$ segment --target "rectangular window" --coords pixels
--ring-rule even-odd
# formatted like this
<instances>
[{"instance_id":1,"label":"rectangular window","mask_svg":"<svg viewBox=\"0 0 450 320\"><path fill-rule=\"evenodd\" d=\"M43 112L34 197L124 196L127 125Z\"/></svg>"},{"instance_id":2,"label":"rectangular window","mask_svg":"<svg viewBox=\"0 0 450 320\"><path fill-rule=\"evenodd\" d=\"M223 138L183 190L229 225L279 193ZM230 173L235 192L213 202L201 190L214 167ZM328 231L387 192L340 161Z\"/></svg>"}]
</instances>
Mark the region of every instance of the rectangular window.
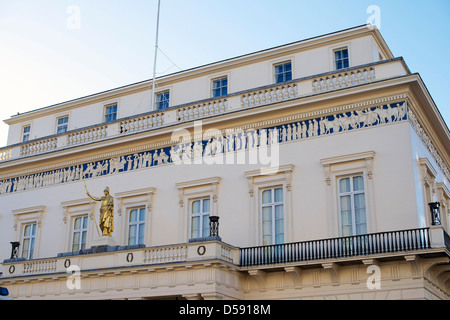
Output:
<instances>
[{"instance_id":1,"label":"rectangular window","mask_svg":"<svg viewBox=\"0 0 450 320\"><path fill-rule=\"evenodd\" d=\"M30 140L30 136L31 126L24 126L22 132L22 142L26 142Z\"/></svg>"},{"instance_id":2,"label":"rectangular window","mask_svg":"<svg viewBox=\"0 0 450 320\"><path fill-rule=\"evenodd\" d=\"M113 121L117 119L117 104L113 104L105 107L105 122L108 122Z\"/></svg>"},{"instance_id":3,"label":"rectangular window","mask_svg":"<svg viewBox=\"0 0 450 320\"><path fill-rule=\"evenodd\" d=\"M348 49L346 48L342 49L341 49L334 51L334 55L335 69L338 70L346 68L350 67L349 66L349 62Z\"/></svg>"},{"instance_id":4,"label":"rectangular window","mask_svg":"<svg viewBox=\"0 0 450 320\"><path fill-rule=\"evenodd\" d=\"M59 134L66 133L68 129L68 122L69 118L70 117L66 116L57 119L57 134Z\"/></svg>"},{"instance_id":5,"label":"rectangular window","mask_svg":"<svg viewBox=\"0 0 450 320\"><path fill-rule=\"evenodd\" d=\"M192 201L191 206L191 239L201 238L209 236L209 226L210 204L210 198L202 199Z\"/></svg>"},{"instance_id":6,"label":"rectangular window","mask_svg":"<svg viewBox=\"0 0 450 320\"><path fill-rule=\"evenodd\" d=\"M359 176L349 177L339 179L339 204L340 210L341 232L342 236L362 235L367 233L366 214L364 183L363 175Z\"/></svg>"},{"instance_id":7,"label":"rectangular window","mask_svg":"<svg viewBox=\"0 0 450 320\"><path fill-rule=\"evenodd\" d=\"M81 216L83 217L78 217L74 219L73 225L72 236L72 252L76 252L86 248L87 229L88 225L88 216Z\"/></svg>"},{"instance_id":8,"label":"rectangular window","mask_svg":"<svg viewBox=\"0 0 450 320\"><path fill-rule=\"evenodd\" d=\"M145 209L144 207L138 208L130 210L129 214L128 231L128 245L133 245L144 244L145 226Z\"/></svg>"},{"instance_id":9,"label":"rectangular window","mask_svg":"<svg viewBox=\"0 0 450 320\"><path fill-rule=\"evenodd\" d=\"M223 77L225 78L216 79L212 81L212 97L218 97L223 96L228 94L228 88L227 90L228 84L228 82L227 77Z\"/></svg>"},{"instance_id":10,"label":"rectangular window","mask_svg":"<svg viewBox=\"0 0 450 320\"><path fill-rule=\"evenodd\" d=\"M24 225L22 241L22 258L28 259L32 259L33 257L35 243L36 227L36 223L34 223L30 224Z\"/></svg>"},{"instance_id":11,"label":"rectangular window","mask_svg":"<svg viewBox=\"0 0 450 320\"><path fill-rule=\"evenodd\" d=\"M156 106L157 110L160 110L169 108L169 102L170 94L168 90L167 91L161 92L156 94Z\"/></svg>"},{"instance_id":12,"label":"rectangular window","mask_svg":"<svg viewBox=\"0 0 450 320\"><path fill-rule=\"evenodd\" d=\"M272 188L272 189L263 190L261 200L262 228L263 245L268 245L279 244L284 243L284 215L283 192L283 188Z\"/></svg>"},{"instance_id":13,"label":"rectangular window","mask_svg":"<svg viewBox=\"0 0 450 320\"><path fill-rule=\"evenodd\" d=\"M274 71L275 83L279 83L292 80L292 68L290 60L289 62L285 62L274 66Z\"/></svg>"}]
</instances>

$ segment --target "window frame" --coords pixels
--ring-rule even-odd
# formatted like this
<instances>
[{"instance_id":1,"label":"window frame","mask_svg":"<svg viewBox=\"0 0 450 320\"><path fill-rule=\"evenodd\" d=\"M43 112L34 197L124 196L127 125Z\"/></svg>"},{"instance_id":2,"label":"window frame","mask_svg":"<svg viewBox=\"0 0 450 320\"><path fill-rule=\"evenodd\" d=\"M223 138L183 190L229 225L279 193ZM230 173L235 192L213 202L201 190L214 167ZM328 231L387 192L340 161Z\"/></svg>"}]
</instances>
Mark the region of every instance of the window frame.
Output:
<instances>
[{"instance_id":1,"label":"window frame","mask_svg":"<svg viewBox=\"0 0 450 320\"><path fill-rule=\"evenodd\" d=\"M104 105L104 114L103 118L104 122L112 122L117 120L118 116L118 103L116 102L112 103L111 103ZM115 112L108 112L108 109L114 107L115 107ZM114 119L110 119L108 118L112 115L114 115Z\"/></svg>"},{"instance_id":2,"label":"window frame","mask_svg":"<svg viewBox=\"0 0 450 320\"><path fill-rule=\"evenodd\" d=\"M68 131L69 127L69 115L62 115L64 116L57 117L56 120L56 134L64 134ZM59 121L63 119L67 119L67 121L65 123L61 124L59 124ZM62 127L66 127L61 131L60 130L61 126Z\"/></svg>"},{"instance_id":3,"label":"window frame","mask_svg":"<svg viewBox=\"0 0 450 320\"><path fill-rule=\"evenodd\" d=\"M377 230L376 225L376 215L374 202L375 196L373 180L373 164L375 156L375 151L364 152L333 157L320 160L325 171L325 176L327 199L326 203L328 208L329 233L329 237L342 237L341 226L340 199L339 196L339 180L346 177L358 175L362 175L364 180L366 219L366 229L368 234Z\"/></svg>"},{"instance_id":4,"label":"window frame","mask_svg":"<svg viewBox=\"0 0 450 320\"><path fill-rule=\"evenodd\" d=\"M125 245L141 247L151 246L153 198L157 190L155 188L149 187L150 188L145 188L116 193L115 192L115 197L117 205L117 215L115 224L123 227L115 229L116 236L115 240L120 239L120 242ZM139 208L144 208L145 210L143 244L129 245L129 215L132 210Z\"/></svg>"},{"instance_id":5,"label":"window frame","mask_svg":"<svg viewBox=\"0 0 450 320\"><path fill-rule=\"evenodd\" d=\"M37 223L38 222L34 221L33 222L29 222L22 225L21 247L21 250L20 257L29 260L33 259L34 253L35 251L36 241ZM27 236L25 232L30 225L32 228L32 234ZM27 241L28 239L29 243L27 247L27 250L25 251L25 241ZM24 257L25 252L27 252L27 253L26 257Z\"/></svg>"},{"instance_id":6,"label":"window frame","mask_svg":"<svg viewBox=\"0 0 450 320\"><path fill-rule=\"evenodd\" d=\"M171 94L170 89L166 89L155 93L155 109L158 110L165 110L169 108L170 108L171 103L170 105ZM166 99L159 101L159 97L161 96L165 96L167 93L167 99ZM162 108L160 107L162 103L167 104L167 106Z\"/></svg>"},{"instance_id":7,"label":"window frame","mask_svg":"<svg viewBox=\"0 0 450 320\"><path fill-rule=\"evenodd\" d=\"M337 191L339 220L339 231L341 236L354 236L356 235L367 234L367 216L366 189L364 175L362 172L337 177ZM347 235L344 235L343 229L342 216L342 205L341 198L350 196L350 203L352 223L351 226L352 227L351 234ZM362 234L357 233L356 220L356 216L355 195L359 195L364 194L364 213L365 227L366 231ZM350 191L342 192L340 188L340 182L345 179L349 179L350 183ZM354 178L361 177L363 180L363 189L354 191Z\"/></svg>"},{"instance_id":8,"label":"window frame","mask_svg":"<svg viewBox=\"0 0 450 320\"><path fill-rule=\"evenodd\" d=\"M127 234L126 238L127 240L126 242L128 246L139 245L145 245L146 227L147 214L147 210L146 206L139 206L135 207L127 208ZM130 232L131 226L136 226L136 230L135 243L130 243ZM138 210L138 219L135 221L130 221L132 212L132 211L137 210ZM140 215L142 209L144 214L144 219L142 220L140 219ZM141 232L140 225L143 225L143 235L141 235ZM138 240L142 237L142 243Z\"/></svg>"},{"instance_id":9,"label":"window frame","mask_svg":"<svg viewBox=\"0 0 450 320\"><path fill-rule=\"evenodd\" d=\"M22 126L21 135L21 142L24 143L29 142L31 139L31 124L27 124ZM29 128L28 132L25 132L25 129Z\"/></svg>"},{"instance_id":10,"label":"window frame","mask_svg":"<svg viewBox=\"0 0 450 320\"><path fill-rule=\"evenodd\" d=\"M206 238L210 236L209 223L209 218L211 215L211 209L212 197L210 196L205 197L193 198L189 200L189 240L196 240ZM198 230L200 233L198 237L194 237L193 232L193 221L195 217L199 218L200 226ZM193 205L195 201L200 201L200 210L197 214L193 212ZM209 209L207 212L203 211L204 207L204 203L205 199L209 201ZM206 227L204 224L204 219L205 215L207 218ZM204 233L206 229L206 235Z\"/></svg>"},{"instance_id":11,"label":"window frame","mask_svg":"<svg viewBox=\"0 0 450 320\"><path fill-rule=\"evenodd\" d=\"M447 233L450 233L450 191L443 182L439 182L435 184L436 195L437 201L441 204L440 209L440 213L441 223L444 227Z\"/></svg>"},{"instance_id":12,"label":"window frame","mask_svg":"<svg viewBox=\"0 0 450 320\"><path fill-rule=\"evenodd\" d=\"M278 84L293 80L293 65L292 60L286 60L281 62L275 63L273 65L273 79L275 84ZM277 67L281 67L279 66L283 66L283 71L281 72L277 72ZM289 71L284 70L284 66L288 65L289 64L290 66L290 70L287 70ZM283 74L282 81L278 81L278 76ZM290 80L286 75L288 72L290 75Z\"/></svg>"},{"instance_id":13,"label":"window frame","mask_svg":"<svg viewBox=\"0 0 450 320\"><path fill-rule=\"evenodd\" d=\"M213 98L217 98L222 97L228 95L228 86L229 82L228 80L228 76L220 76L222 77L218 77L211 80L211 97ZM220 82L219 85L220 86L216 88L215 89L214 84L218 82ZM223 85L221 81L226 80L226 85ZM219 94L217 95L215 94L215 90L219 90ZM225 89L225 93L224 91Z\"/></svg>"},{"instance_id":14,"label":"window frame","mask_svg":"<svg viewBox=\"0 0 450 320\"><path fill-rule=\"evenodd\" d=\"M179 225L179 242L189 242L190 240L195 241L195 239L191 239L191 210L192 202L196 200L210 198L210 211L209 216L219 216L218 207L218 189L221 179L220 177L211 177L213 178L208 178L188 181L176 183L178 191L180 208L179 211L181 223Z\"/></svg>"},{"instance_id":15,"label":"window frame","mask_svg":"<svg viewBox=\"0 0 450 320\"><path fill-rule=\"evenodd\" d=\"M292 211L292 180L295 166L289 164L273 168L267 168L245 172L249 189L250 215L249 223L251 227L249 231L251 246L258 246L263 245L263 239L262 212L261 208L262 200L262 193L266 190L273 188L282 188L283 196L283 221L284 243L294 242L294 235Z\"/></svg>"},{"instance_id":16,"label":"window frame","mask_svg":"<svg viewBox=\"0 0 450 320\"><path fill-rule=\"evenodd\" d=\"M88 214L84 214L86 215L81 215L72 217L72 223L71 221L72 226L71 231L72 229L71 236L71 245L70 243L71 252L78 252L82 250L86 249L88 241L87 240L88 236L89 224L89 219ZM74 245L75 245L74 241L75 235L76 233L80 233L80 242L78 245L78 250L74 250ZM75 229L76 221L78 219L82 219L81 228L77 229ZM83 240L83 233L85 236L85 240L83 244L82 238ZM84 221L86 221L86 227L84 227ZM84 248L83 246L84 243Z\"/></svg>"},{"instance_id":17,"label":"window frame","mask_svg":"<svg viewBox=\"0 0 450 320\"><path fill-rule=\"evenodd\" d=\"M285 238L285 202L284 189L282 185L277 186L265 187L259 189L260 202L260 219L261 237L260 241L262 245L274 245L286 243ZM277 220L276 213L276 207L282 205L283 234L283 242L277 242L276 221ZM270 243L265 243L264 222L264 208L271 208L270 217L271 225L270 236L271 238ZM263 194L267 191L271 191L271 202L267 203L263 203ZM275 201L275 190L281 190L282 197L282 201Z\"/></svg>"},{"instance_id":18,"label":"window frame","mask_svg":"<svg viewBox=\"0 0 450 320\"><path fill-rule=\"evenodd\" d=\"M345 69L350 67L350 50L348 46L344 46L339 48L333 49L333 67L336 71ZM345 51L347 52L347 57L344 58L336 59L336 53L341 52L342 52ZM338 68L337 63L340 61L344 62L345 60L347 63L347 67L343 62L343 66L340 68Z\"/></svg>"},{"instance_id":19,"label":"window frame","mask_svg":"<svg viewBox=\"0 0 450 320\"><path fill-rule=\"evenodd\" d=\"M33 258L39 257L40 237L42 221L47 210L46 206L35 206L26 208L16 209L12 211L14 218L14 228L16 235L14 240L20 242L20 258L23 254L23 238L25 229L27 225L36 224L34 238Z\"/></svg>"},{"instance_id":20,"label":"window frame","mask_svg":"<svg viewBox=\"0 0 450 320\"><path fill-rule=\"evenodd\" d=\"M79 199L66 201L61 203L64 224L66 224L65 241L65 248L66 252L73 252L73 233L74 225L76 218L85 216L89 219L87 221L86 244L86 248L92 243L93 239L93 234L95 228L96 228L93 215L92 214L95 210L94 206L95 206L94 202L90 202L88 198Z\"/></svg>"}]
</instances>

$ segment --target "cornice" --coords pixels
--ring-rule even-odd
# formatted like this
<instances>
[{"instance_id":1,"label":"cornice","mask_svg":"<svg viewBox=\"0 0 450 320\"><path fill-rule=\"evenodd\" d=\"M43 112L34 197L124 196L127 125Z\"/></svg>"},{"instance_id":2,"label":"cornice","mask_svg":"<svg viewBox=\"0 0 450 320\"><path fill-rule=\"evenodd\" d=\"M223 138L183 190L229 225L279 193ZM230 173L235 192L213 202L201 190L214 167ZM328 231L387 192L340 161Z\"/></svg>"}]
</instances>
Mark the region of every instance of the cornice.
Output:
<instances>
[{"instance_id":1,"label":"cornice","mask_svg":"<svg viewBox=\"0 0 450 320\"><path fill-rule=\"evenodd\" d=\"M412 127L434 158L436 162L443 171L449 182L450 180L450 173L448 168L450 168L450 133L447 126L423 82L417 73L415 76L416 81L412 85L411 90L408 96L408 103L410 115L409 120Z\"/></svg>"},{"instance_id":2,"label":"cornice","mask_svg":"<svg viewBox=\"0 0 450 320\"><path fill-rule=\"evenodd\" d=\"M41 213L47 210L47 207L45 206L36 206L32 207L24 208L12 210L13 215L19 215L33 213Z\"/></svg>"},{"instance_id":3,"label":"cornice","mask_svg":"<svg viewBox=\"0 0 450 320\"><path fill-rule=\"evenodd\" d=\"M211 178L200 179L184 182L176 183L177 188L180 189L191 188L198 187L206 185L216 185L220 183L221 179L220 177L213 177Z\"/></svg>"},{"instance_id":4,"label":"cornice","mask_svg":"<svg viewBox=\"0 0 450 320\"><path fill-rule=\"evenodd\" d=\"M343 155L335 157L323 159L320 160L323 166L329 166L329 165L347 162L365 160L371 160L375 157L375 152L373 151L367 151L369 152L357 153L358 154Z\"/></svg>"},{"instance_id":5,"label":"cornice","mask_svg":"<svg viewBox=\"0 0 450 320\"><path fill-rule=\"evenodd\" d=\"M114 194L117 199L127 198L132 197L145 196L154 194L156 191L156 189L152 187L148 187L150 188L145 188L141 189L128 191L116 193Z\"/></svg>"},{"instance_id":6,"label":"cornice","mask_svg":"<svg viewBox=\"0 0 450 320\"><path fill-rule=\"evenodd\" d=\"M267 175L284 174L286 173L289 174L293 172L295 168L295 166L291 164L287 164L289 165L285 165L272 168L261 168L261 169L244 172L244 173L247 178L251 178L261 176Z\"/></svg>"},{"instance_id":7,"label":"cornice","mask_svg":"<svg viewBox=\"0 0 450 320\"><path fill-rule=\"evenodd\" d=\"M89 199L90 198L85 198L81 199L78 199L69 201L61 202L61 206L64 208L79 206L83 206L88 205L90 204Z\"/></svg>"},{"instance_id":8,"label":"cornice","mask_svg":"<svg viewBox=\"0 0 450 320\"><path fill-rule=\"evenodd\" d=\"M419 74L415 74L416 79L415 84L418 90L413 90L412 100L414 104L413 103L412 107L416 114L420 117L423 122L423 124L430 128L441 129L439 133L442 141L447 144L447 147L450 151L450 131L441 114L430 94L427 88ZM420 104L421 108L418 107Z\"/></svg>"}]
</instances>

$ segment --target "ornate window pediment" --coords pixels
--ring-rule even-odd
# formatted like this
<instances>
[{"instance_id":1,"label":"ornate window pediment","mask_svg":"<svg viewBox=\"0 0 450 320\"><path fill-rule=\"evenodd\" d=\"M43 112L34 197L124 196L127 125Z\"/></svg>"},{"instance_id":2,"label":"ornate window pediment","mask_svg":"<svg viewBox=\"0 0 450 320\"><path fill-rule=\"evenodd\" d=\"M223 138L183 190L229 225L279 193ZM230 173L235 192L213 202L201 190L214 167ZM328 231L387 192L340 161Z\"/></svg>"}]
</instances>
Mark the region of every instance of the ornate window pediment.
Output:
<instances>
[{"instance_id":1,"label":"ornate window pediment","mask_svg":"<svg viewBox=\"0 0 450 320\"><path fill-rule=\"evenodd\" d=\"M47 210L46 206L36 206L13 210L12 212L14 216L14 228L16 235L16 241L21 242L21 252L20 256L27 259L35 258L39 256L39 243L42 221Z\"/></svg>"},{"instance_id":2,"label":"ornate window pediment","mask_svg":"<svg viewBox=\"0 0 450 320\"><path fill-rule=\"evenodd\" d=\"M366 152L343 155L320 160L325 170L325 179L327 186L327 194L329 213L328 221L329 235L333 237L341 236L346 233L345 224L341 222L345 220L346 216L342 216L343 212L350 212L354 215L356 211L360 212L364 207L364 214L366 222L363 228L366 232L376 231L374 207L373 184L373 163L375 156L375 152L370 151ZM353 233L358 232L356 226L346 226L353 229ZM346 209L344 201L353 204ZM357 207L354 203L357 196L359 197ZM358 181L359 187L353 186ZM343 186L348 182L348 187Z\"/></svg>"},{"instance_id":3,"label":"ornate window pediment","mask_svg":"<svg viewBox=\"0 0 450 320\"><path fill-rule=\"evenodd\" d=\"M267 168L244 172L248 183L250 202L250 225L255 227L250 228L250 239L254 245L261 245L268 241L272 238L272 243L279 242L282 237L284 242L293 242L292 217L292 197L291 195L292 175L294 171L294 166L289 164L273 168ZM280 222L279 226L275 226L277 222L277 217Z\"/></svg>"},{"instance_id":4,"label":"ornate window pediment","mask_svg":"<svg viewBox=\"0 0 450 320\"><path fill-rule=\"evenodd\" d=\"M218 186L222 178L218 177L211 177L213 178L208 178L176 183L178 189L180 210L180 229L179 231L180 237L179 241L184 242L192 238L193 235L201 233L197 232L192 232L201 227L206 228L205 222L199 224L198 220L202 212L206 218L205 203L207 206L208 211L207 216L219 216L218 209Z\"/></svg>"}]
</instances>

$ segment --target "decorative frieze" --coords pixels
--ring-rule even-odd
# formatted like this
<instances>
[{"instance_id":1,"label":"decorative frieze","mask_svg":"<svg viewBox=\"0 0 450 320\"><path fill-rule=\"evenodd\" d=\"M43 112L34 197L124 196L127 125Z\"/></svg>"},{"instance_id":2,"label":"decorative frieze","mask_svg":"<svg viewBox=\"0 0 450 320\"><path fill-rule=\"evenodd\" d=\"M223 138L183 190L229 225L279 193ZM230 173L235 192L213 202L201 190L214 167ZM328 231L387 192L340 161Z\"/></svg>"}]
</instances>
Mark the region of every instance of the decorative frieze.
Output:
<instances>
[{"instance_id":1,"label":"decorative frieze","mask_svg":"<svg viewBox=\"0 0 450 320\"><path fill-rule=\"evenodd\" d=\"M169 164L188 163L200 163L195 160L211 157L242 151L246 151L261 147L269 147L274 144L283 143L350 131L407 120L408 116L406 100L378 106L369 106L358 110L343 108L334 108L328 112L309 113L309 117L302 115L286 119L282 122L275 120L268 122L266 127L250 127L245 130L241 128L227 130L220 135L204 136L196 141L183 142L175 145L165 144L158 148L131 153L69 166L62 168L27 174L11 178L0 180L0 195L82 180L112 175Z\"/></svg>"},{"instance_id":2,"label":"decorative frieze","mask_svg":"<svg viewBox=\"0 0 450 320\"><path fill-rule=\"evenodd\" d=\"M450 180L450 172L448 168L436 149L431 140L428 136L425 131L420 124L416 117L414 113L409 109L408 112L408 118L411 125L414 130L428 150L446 177L449 182Z\"/></svg>"}]
</instances>

